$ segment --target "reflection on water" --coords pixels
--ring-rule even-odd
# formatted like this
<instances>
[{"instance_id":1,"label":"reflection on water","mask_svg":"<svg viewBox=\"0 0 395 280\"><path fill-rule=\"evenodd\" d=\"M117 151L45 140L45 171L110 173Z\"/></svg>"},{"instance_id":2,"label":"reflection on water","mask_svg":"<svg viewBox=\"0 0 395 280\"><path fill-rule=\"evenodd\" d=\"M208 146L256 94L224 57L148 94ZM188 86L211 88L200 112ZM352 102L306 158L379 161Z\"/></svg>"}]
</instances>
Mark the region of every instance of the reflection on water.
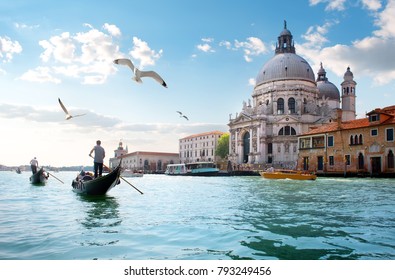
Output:
<instances>
[{"instance_id":1,"label":"reflection on water","mask_svg":"<svg viewBox=\"0 0 395 280\"><path fill-rule=\"evenodd\" d=\"M242 220L249 223L248 232L245 225L243 229L245 236L239 244L253 250L249 256L242 256L235 254L227 254L233 259L285 259L292 260L331 259L378 259L395 257L393 251L395 246L390 243L394 240L383 236L378 237L380 232L391 231L394 221L393 210L387 211L385 194L394 192L392 188L369 186L368 193L363 181L355 183L348 181L347 188L340 186L334 186L331 181L322 180L320 185L305 185L295 183L288 186L283 182L265 189L265 193L259 190L244 203L240 205L239 212ZM375 242L376 238L381 242Z\"/></svg>"},{"instance_id":2,"label":"reflection on water","mask_svg":"<svg viewBox=\"0 0 395 280\"><path fill-rule=\"evenodd\" d=\"M303 182L267 180L259 177L176 177L161 175L146 175L135 184L144 191L144 195L139 195L127 185L122 183L105 196L92 197L75 194L70 186L66 187L58 181L49 180L47 187L32 187L29 181L29 174L3 173L0 177L2 192L0 199L0 259L141 259L192 259L196 260L229 259L395 259L395 195L394 180L378 179L367 179L321 178L315 181ZM58 174L61 180L70 182L76 177L74 172Z\"/></svg>"},{"instance_id":3,"label":"reflection on water","mask_svg":"<svg viewBox=\"0 0 395 280\"><path fill-rule=\"evenodd\" d=\"M119 204L115 197L106 196L78 196L81 203L82 201L85 214L85 218L79 221L82 226L86 229L83 234L88 240L82 243L83 246L102 246L114 244L119 242L119 237L117 236L122 220L119 214Z\"/></svg>"}]
</instances>

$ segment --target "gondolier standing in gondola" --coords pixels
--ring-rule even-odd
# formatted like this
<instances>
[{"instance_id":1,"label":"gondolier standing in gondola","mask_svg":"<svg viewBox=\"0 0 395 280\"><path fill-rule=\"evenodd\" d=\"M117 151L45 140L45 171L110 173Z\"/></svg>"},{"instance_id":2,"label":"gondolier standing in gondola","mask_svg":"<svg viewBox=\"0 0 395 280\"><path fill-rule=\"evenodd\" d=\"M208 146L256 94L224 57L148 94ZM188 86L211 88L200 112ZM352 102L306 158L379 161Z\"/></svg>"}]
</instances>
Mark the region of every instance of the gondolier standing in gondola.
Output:
<instances>
[{"instance_id":1,"label":"gondolier standing in gondola","mask_svg":"<svg viewBox=\"0 0 395 280\"><path fill-rule=\"evenodd\" d=\"M94 157L94 177L97 178L98 176L102 176L103 165L103 161L105 157L105 151L103 147L101 145L101 141L99 140L97 140L95 145L90 152L89 156L92 157L92 152L96 153L95 154Z\"/></svg>"},{"instance_id":2,"label":"gondolier standing in gondola","mask_svg":"<svg viewBox=\"0 0 395 280\"><path fill-rule=\"evenodd\" d=\"M36 158L35 156L30 162L31 168L33 174L37 173L38 163L37 159Z\"/></svg>"}]
</instances>

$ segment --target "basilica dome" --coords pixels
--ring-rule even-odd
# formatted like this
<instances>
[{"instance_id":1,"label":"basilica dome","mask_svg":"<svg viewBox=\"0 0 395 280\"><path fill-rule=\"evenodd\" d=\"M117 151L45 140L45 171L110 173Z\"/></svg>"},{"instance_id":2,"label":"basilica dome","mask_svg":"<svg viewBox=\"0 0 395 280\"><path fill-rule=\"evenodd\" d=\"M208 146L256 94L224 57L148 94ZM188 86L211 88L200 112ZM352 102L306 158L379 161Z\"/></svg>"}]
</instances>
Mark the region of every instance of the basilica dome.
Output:
<instances>
[{"instance_id":1,"label":"basilica dome","mask_svg":"<svg viewBox=\"0 0 395 280\"><path fill-rule=\"evenodd\" d=\"M317 87L319 91L319 98L323 97L328 98L332 100L336 100L339 101L340 99L340 93L337 87L327 79L326 74L326 72L321 63L321 66L318 72L317 83Z\"/></svg>"},{"instance_id":2,"label":"basilica dome","mask_svg":"<svg viewBox=\"0 0 395 280\"><path fill-rule=\"evenodd\" d=\"M312 69L306 60L299 56L294 53L281 53L277 54L264 65L260 71L256 79L256 85L263 83L278 80L300 79L315 82L315 78L314 73Z\"/></svg>"},{"instance_id":3,"label":"basilica dome","mask_svg":"<svg viewBox=\"0 0 395 280\"><path fill-rule=\"evenodd\" d=\"M292 33L286 28L286 22L284 22L284 29L280 34L276 45L275 56L266 63L259 72L256 78L256 86L257 86L263 83L280 80L306 80L315 83L315 77L312 68L306 60L295 53L295 50Z\"/></svg>"}]
</instances>

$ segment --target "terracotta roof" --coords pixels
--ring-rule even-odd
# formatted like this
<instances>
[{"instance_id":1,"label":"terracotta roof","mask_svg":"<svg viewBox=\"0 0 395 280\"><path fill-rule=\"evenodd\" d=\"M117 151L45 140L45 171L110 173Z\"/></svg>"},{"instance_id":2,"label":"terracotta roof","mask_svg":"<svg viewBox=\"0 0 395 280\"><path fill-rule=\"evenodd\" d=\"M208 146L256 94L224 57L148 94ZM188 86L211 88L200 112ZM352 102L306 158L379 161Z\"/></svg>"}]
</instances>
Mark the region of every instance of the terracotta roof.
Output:
<instances>
[{"instance_id":1,"label":"terracotta roof","mask_svg":"<svg viewBox=\"0 0 395 280\"><path fill-rule=\"evenodd\" d=\"M377 122L371 123L368 118L363 118L345 122L342 122L339 127L338 123L334 122L320 126L310 130L310 131L301 135L309 135L326 133L341 130L345 130L363 128L372 126L376 126L386 124L395 124L395 105L379 109L379 108L372 111L373 112L382 113L391 116L389 119L382 122L381 123Z\"/></svg>"},{"instance_id":2,"label":"terracotta roof","mask_svg":"<svg viewBox=\"0 0 395 280\"><path fill-rule=\"evenodd\" d=\"M220 135L224 134L224 132L218 131L213 131L209 132L206 132L198 134L191 135L180 139L181 140L188 139L192 138L205 136L212 135Z\"/></svg>"},{"instance_id":3,"label":"terracotta roof","mask_svg":"<svg viewBox=\"0 0 395 280\"><path fill-rule=\"evenodd\" d=\"M137 155L154 156L179 156L179 154L177 153L159 152L140 151L139 151L135 151L121 156L119 157L125 157Z\"/></svg>"}]
</instances>

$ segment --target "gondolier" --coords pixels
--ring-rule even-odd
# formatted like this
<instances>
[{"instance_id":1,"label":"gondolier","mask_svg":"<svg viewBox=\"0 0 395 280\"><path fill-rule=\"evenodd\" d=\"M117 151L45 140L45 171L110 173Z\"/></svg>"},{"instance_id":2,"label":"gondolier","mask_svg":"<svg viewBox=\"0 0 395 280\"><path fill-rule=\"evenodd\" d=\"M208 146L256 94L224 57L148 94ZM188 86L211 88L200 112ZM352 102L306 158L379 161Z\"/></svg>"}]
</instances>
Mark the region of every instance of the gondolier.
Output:
<instances>
[{"instance_id":1,"label":"gondolier","mask_svg":"<svg viewBox=\"0 0 395 280\"><path fill-rule=\"evenodd\" d=\"M98 176L102 176L103 165L103 161L105 157L105 151L103 147L101 145L101 141L99 140L97 140L95 145L90 152L89 155L91 158L93 152L95 153L94 158L94 178L97 178Z\"/></svg>"},{"instance_id":2,"label":"gondolier","mask_svg":"<svg viewBox=\"0 0 395 280\"><path fill-rule=\"evenodd\" d=\"M37 159L36 158L35 156L30 162L32 173L33 174L37 173L38 163Z\"/></svg>"}]
</instances>

